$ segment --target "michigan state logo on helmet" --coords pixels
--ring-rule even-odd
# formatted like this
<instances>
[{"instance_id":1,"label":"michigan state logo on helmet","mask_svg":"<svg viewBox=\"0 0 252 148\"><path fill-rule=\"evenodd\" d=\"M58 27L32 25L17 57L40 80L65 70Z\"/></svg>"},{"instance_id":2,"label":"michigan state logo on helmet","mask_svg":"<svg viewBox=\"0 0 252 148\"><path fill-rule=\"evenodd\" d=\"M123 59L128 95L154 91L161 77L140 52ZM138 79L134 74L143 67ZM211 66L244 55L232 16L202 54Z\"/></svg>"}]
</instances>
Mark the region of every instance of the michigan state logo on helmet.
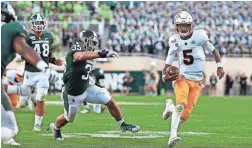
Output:
<instances>
[{"instance_id":1,"label":"michigan state logo on helmet","mask_svg":"<svg viewBox=\"0 0 252 148\"><path fill-rule=\"evenodd\" d=\"M90 30L84 30L86 31L81 31L78 36L77 38L77 42L80 46L81 48L80 50L94 51L94 50L98 49L99 43L98 38L96 33Z\"/></svg>"},{"instance_id":2,"label":"michigan state logo on helmet","mask_svg":"<svg viewBox=\"0 0 252 148\"><path fill-rule=\"evenodd\" d=\"M47 21L46 21L44 16L43 15L39 13L37 13L33 14L30 18L30 22L29 20L30 27L33 31L38 32L42 32L46 29L47 25Z\"/></svg>"}]
</instances>

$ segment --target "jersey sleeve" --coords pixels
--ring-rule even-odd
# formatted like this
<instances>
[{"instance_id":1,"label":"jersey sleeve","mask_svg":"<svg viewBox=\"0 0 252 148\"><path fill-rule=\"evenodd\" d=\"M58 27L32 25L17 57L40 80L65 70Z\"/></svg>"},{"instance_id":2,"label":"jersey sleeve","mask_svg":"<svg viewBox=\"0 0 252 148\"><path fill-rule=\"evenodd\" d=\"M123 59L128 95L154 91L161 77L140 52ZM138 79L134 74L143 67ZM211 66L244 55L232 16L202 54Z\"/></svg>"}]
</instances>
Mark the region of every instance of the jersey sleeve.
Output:
<instances>
[{"instance_id":1,"label":"jersey sleeve","mask_svg":"<svg viewBox=\"0 0 252 148\"><path fill-rule=\"evenodd\" d=\"M178 48L178 44L176 38L175 39L172 35L169 39L169 48L170 46L166 60L166 62L164 63L171 65L173 63L174 59L176 53Z\"/></svg>"},{"instance_id":2,"label":"jersey sleeve","mask_svg":"<svg viewBox=\"0 0 252 148\"><path fill-rule=\"evenodd\" d=\"M50 32L49 33L48 31L49 37L50 48L52 49L56 48L53 46L54 42L54 37L52 33Z\"/></svg>"},{"instance_id":3,"label":"jersey sleeve","mask_svg":"<svg viewBox=\"0 0 252 148\"><path fill-rule=\"evenodd\" d=\"M204 48L202 49L207 50L212 53L213 52L215 48L214 47L210 41L207 41L206 43L201 46Z\"/></svg>"},{"instance_id":4,"label":"jersey sleeve","mask_svg":"<svg viewBox=\"0 0 252 148\"><path fill-rule=\"evenodd\" d=\"M74 53L80 51L81 47L80 49L80 46L76 45L73 45L69 50L68 54L69 56L73 56Z\"/></svg>"},{"instance_id":5,"label":"jersey sleeve","mask_svg":"<svg viewBox=\"0 0 252 148\"><path fill-rule=\"evenodd\" d=\"M28 34L26 29L25 26L17 22L16 22L11 25L13 25L12 28L15 29L16 35L19 36L23 36L27 41L28 39Z\"/></svg>"},{"instance_id":6,"label":"jersey sleeve","mask_svg":"<svg viewBox=\"0 0 252 148\"><path fill-rule=\"evenodd\" d=\"M209 38L206 31L202 29L197 30L197 33L198 31L197 35L200 42L200 45L204 45L205 43L209 41Z\"/></svg>"}]
</instances>

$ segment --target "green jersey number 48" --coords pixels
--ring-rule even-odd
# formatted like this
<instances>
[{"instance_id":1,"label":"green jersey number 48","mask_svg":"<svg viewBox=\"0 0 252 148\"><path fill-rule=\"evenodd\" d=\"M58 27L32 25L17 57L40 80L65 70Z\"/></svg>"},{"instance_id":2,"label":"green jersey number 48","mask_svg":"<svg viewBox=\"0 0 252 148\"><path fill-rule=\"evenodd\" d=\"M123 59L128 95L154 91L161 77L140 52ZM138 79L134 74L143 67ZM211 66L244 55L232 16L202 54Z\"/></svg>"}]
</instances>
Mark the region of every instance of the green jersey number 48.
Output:
<instances>
[{"instance_id":1,"label":"green jersey number 48","mask_svg":"<svg viewBox=\"0 0 252 148\"><path fill-rule=\"evenodd\" d=\"M42 49L43 47L42 51L42 55L45 57L48 57L49 53L49 45L47 44L42 44ZM37 53L41 54L41 49L39 48L41 48L40 44L35 44L34 48Z\"/></svg>"}]
</instances>

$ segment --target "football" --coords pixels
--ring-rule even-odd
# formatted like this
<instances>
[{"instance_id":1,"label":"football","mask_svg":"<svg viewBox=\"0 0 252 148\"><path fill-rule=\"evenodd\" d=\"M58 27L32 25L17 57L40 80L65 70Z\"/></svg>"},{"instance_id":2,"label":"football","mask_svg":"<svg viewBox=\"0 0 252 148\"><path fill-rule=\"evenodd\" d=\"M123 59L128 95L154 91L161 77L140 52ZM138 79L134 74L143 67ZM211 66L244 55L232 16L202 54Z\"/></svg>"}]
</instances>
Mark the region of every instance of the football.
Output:
<instances>
[{"instance_id":1,"label":"football","mask_svg":"<svg viewBox=\"0 0 252 148\"><path fill-rule=\"evenodd\" d=\"M166 70L166 74L171 75L169 76L174 75L179 73L179 72L177 67L173 66L169 66Z\"/></svg>"}]
</instances>

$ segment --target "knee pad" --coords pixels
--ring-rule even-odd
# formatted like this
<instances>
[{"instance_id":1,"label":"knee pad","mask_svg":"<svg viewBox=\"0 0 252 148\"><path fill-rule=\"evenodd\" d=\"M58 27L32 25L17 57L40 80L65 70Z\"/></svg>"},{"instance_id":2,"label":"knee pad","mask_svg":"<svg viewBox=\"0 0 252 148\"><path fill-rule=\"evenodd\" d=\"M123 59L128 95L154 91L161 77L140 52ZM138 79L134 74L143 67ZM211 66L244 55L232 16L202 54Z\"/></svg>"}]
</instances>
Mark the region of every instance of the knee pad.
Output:
<instances>
[{"instance_id":1,"label":"knee pad","mask_svg":"<svg viewBox=\"0 0 252 148\"><path fill-rule=\"evenodd\" d=\"M48 88L38 88L37 91L36 96L36 100L41 101L45 101L47 93L48 93Z\"/></svg>"},{"instance_id":2,"label":"knee pad","mask_svg":"<svg viewBox=\"0 0 252 148\"><path fill-rule=\"evenodd\" d=\"M36 88L37 92L36 95L36 99L39 101L44 101L48 92L49 86L49 82L47 77L46 76L42 76L42 77L38 82Z\"/></svg>"},{"instance_id":3,"label":"knee pad","mask_svg":"<svg viewBox=\"0 0 252 148\"><path fill-rule=\"evenodd\" d=\"M65 118L68 122L73 122L74 121L76 116L78 112L78 108L73 106L69 106L68 112L65 110L64 116Z\"/></svg>"},{"instance_id":4,"label":"knee pad","mask_svg":"<svg viewBox=\"0 0 252 148\"><path fill-rule=\"evenodd\" d=\"M103 93L104 97L102 97L102 103L100 104L105 104L110 101L112 97L111 96L111 95L107 89L103 88L101 88L102 90L102 95Z\"/></svg>"}]
</instances>

